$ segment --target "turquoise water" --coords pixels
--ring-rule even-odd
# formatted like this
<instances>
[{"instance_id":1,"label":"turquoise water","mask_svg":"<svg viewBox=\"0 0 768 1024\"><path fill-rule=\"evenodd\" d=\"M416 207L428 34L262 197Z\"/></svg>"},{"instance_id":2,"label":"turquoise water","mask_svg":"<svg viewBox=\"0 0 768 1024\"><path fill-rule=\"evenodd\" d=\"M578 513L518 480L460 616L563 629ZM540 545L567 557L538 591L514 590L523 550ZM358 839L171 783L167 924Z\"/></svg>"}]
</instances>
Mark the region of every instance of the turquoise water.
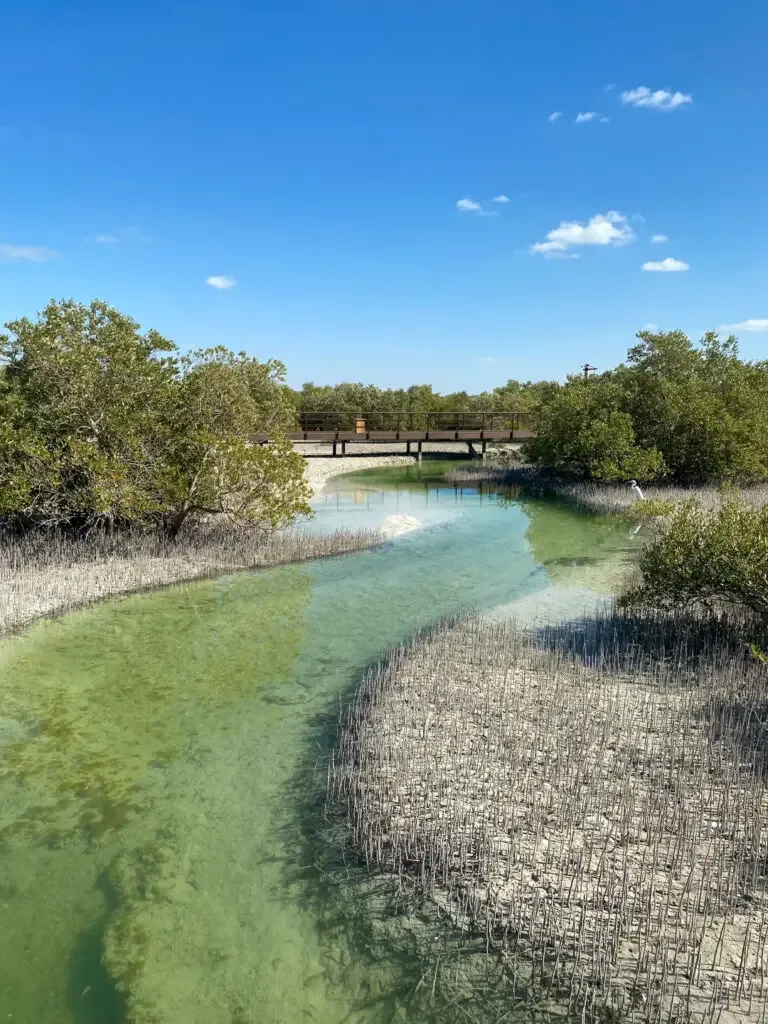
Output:
<instances>
[{"instance_id":1,"label":"turquoise water","mask_svg":"<svg viewBox=\"0 0 768 1024\"><path fill-rule=\"evenodd\" d=\"M62 619L40 624L0 645L0 990L0 1019L35 1024L209 1024L408 1021L497 1020L510 1011L510 996L486 978L487 960L423 915L391 912L377 885L365 881L332 840L322 813L326 759L340 700L370 661L437 617L468 607L531 620L572 616L596 605L615 589L638 543L623 523L594 519L556 506L440 486L443 466L421 466L338 478L318 500L314 529L379 525L392 516L408 515L420 525L374 551L303 565L237 575L114 600Z\"/></svg>"}]
</instances>

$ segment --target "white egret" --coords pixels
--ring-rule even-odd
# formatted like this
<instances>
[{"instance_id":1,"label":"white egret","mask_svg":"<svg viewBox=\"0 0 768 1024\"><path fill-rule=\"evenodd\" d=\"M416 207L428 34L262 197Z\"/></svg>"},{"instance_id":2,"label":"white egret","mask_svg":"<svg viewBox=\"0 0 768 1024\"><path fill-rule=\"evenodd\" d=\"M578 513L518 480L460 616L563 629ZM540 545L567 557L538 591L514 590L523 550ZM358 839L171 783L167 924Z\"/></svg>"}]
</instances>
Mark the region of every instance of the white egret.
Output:
<instances>
[{"instance_id":1,"label":"white egret","mask_svg":"<svg viewBox=\"0 0 768 1024\"><path fill-rule=\"evenodd\" d=\"M633 479L629 481L629 485L633 493L639 501L645 500L645 496L635 480Z\"/></svg>"}]
</instances>

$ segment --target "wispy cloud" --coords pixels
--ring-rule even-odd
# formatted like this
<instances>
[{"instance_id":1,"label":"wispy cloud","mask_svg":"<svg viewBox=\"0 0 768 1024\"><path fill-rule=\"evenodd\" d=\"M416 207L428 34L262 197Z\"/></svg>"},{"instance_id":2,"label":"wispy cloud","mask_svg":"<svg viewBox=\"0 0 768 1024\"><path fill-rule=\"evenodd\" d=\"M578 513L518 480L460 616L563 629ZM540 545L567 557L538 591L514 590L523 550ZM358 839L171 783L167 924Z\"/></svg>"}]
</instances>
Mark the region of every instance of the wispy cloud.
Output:
<instances>
[{"instance_id":1,"label":"wispy cloud","mask_svg":"<svg viewBox=\"0 0 768 1024\"><path fill-rule=\"evenodd\" d=\"M482 357L481 361L485 363L491 363L495 362L495 357L493 356L485 356L487 357Z\"/></svg>"},{"instance_id":2,"label":"wispy cloud","mask_svg":"<svg viewBox=\"0 0 768 1024\"><path fill-rule=\"evenodd\" d=\"M669 257L661 261L650 261L643 264L641 270L651 272L681 272L689 270L689 263Z\"/></svg>"},{"instance_id":3,"label":"wispy cloud","mask_svg":"<svg viewBox=\"0 0 768 1024\"><path fill-rule=\"evenodd\" d=\"M134 226L132 227L126 227L114 232L107 232L98 234L91 239L94 243L101 244L114 245L122 243L144 243L153 241L153 239L145 234L140 228Z\"/></svg>"},{"instance_id":4,"label":"wispy cloud","mask_svg":"<svg viewBox=\"0 0 768 1024\"><path fill-rule=\"evenodd\" d=\"M480 204L466 197L456 202L457 209L461 212L480 212L482 208Z\"/></svg>"},{"instance_id":5,"label":"wispy cloud","mask_svg":"<svg viewBox=\"0 0 768 1024\"><path fill-rule=\"evenodd\" d=\"M495 197L491 200L495 203L504 204L509 203L510 199L505 194L501 194Z\"/></svg>"},{"instance_id":6,"label":"wispy cloud","mask_svg":"<svg viewBox=\"0 0 768 1024\"><path fill-rule=\"evenodd\" d=\"M719 331L733 333L768 333L768 318L759 318L757 319L748 319L742 322L722 325L718 328Z\"/></svg>"},{"instance_id":7,"label":"wispy cloud","mask_svg":"<svg viewBox=\"0 0 768 1024\"><path fill-rule=\"evenodd\" d=\"M599 120L600 120L600 123L609 123L610 119L608 116L601 116Z\"/></svg>"},{"instance_id":8,"label":"wispy cloud","mask_svg":"<svg viewBox=\"0 0 768 1024\"><path fill-rule=\"evenodd\" d=\"M236 286L237 282L233 277L222 275L216 275L207 277L205 283L211 287L218 290L225 290Z\"/></svg>"},{"instance_id":9,"label":"wispy cloud","mask_svg":"<svg viewBox=\"0 0 768 1024\"><path fill-rule=\"evenodd\" d=\"M554 123L558 121L563 115L563 111L554 111L549 115L547 119L549 123Z\"/></svg>"},{"instance_id":10,"label":"wispy cloud","mask_svg":"<svg viewBox=\"0 0 768 1024\"><path fill-rule=\"evenodd\" d=\"M670 111L692 102L692 96L678 91L673 92L661 89L653 91L644 85L621 93L621 100L623 104L638 107L644 107L664 111Z\"/></svg>"},{"instance_id":11,"label":"wispy cloud","mask_svg":"<svg viewBox=\"0 0 768 1024\"><path fill-rule=\"evenodd\" d=\"M596 245L617 247L625 245L635 240L635 235L625 215L614 210L606 213L594 215L588 222L564 221L547 233L545 241L536 243L529 248L533 254L542 254L551 258L560 258L574 246Z\"/></svg>"},{"instance_id":12,"label":"wispy cloud","mask_svg":"<svg viewBox=\"0 0 768 1024\"><path fill-rule=\"evenodd\" d=\"M654 323L648 323L644 325L643 330L655 332L659 330L659 326Z\"/></svg>"},{"instance_id":13,"label":"wispy cloud","mask_svg":"<svg viewBox=\"0 0 768 1024\"><path fill-rule=\"evenodd\" d=\"M597 112L593 111L578 113L574 121L575 124L578 124L592 121L594 119L598 116Z\"/></svg>"},{"instance_id":14,"label":"wispy cloud","mask_svg":"<svg viewBox=\"0 0 768 1024\"><path fill-rule=\"evenodd\" d=\"M60 255L57 251L46 247L0 243L0 262L19 262L24 261L40 263L56 258Z\"/></svg>"},{"instance_id":15,"label":"wispy cloud","mask_svg":"<svg viewBox=\"0 0 768 1024\"><path fill-rule=\"evenodd\" d=\"M650 237L650 242L654 244L661 244L669 241L669 237L664 234L655 234Z\"/></svg>"}]
</instances>

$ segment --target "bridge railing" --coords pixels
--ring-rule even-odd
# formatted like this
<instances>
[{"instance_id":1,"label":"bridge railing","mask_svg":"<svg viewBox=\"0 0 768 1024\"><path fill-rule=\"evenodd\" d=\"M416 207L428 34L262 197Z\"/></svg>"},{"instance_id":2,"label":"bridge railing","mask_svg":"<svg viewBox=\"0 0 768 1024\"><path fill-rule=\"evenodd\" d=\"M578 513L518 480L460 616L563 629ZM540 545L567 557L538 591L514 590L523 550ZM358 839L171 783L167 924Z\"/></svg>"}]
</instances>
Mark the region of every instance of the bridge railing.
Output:
<instances>
[{"instance_id":1,"label":"bridge railing","mask_svg":"<svg viewBox=\"0 0 768 1024\"><path fill-rule=\"evenodd\" d=\"M535 415L528 412L499 410L481 411L424 411L414 410L400 411L368 410L356 414L343 411L303 411L296 414L301 432L330 431L355 431L357 425L361 423L363 432L368 431L478 431L510 430L525 432L535 432Z\"/></svg>"}]
</instances>

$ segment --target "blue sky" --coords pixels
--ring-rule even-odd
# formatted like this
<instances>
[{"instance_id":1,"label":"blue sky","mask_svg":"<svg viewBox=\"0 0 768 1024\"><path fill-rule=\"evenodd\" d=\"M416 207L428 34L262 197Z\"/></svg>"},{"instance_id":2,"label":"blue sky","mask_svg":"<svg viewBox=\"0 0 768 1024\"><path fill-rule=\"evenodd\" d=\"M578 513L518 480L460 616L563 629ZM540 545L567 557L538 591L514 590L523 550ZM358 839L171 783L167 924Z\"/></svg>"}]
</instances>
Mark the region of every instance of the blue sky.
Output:
<instances>
[{"instance_id":1,"label":"blue sky","mask_svg":"<svg viewBox=\"0 0 768 1024\"><path fill-rule=\"evenodd\" d=\"M768 358L768 214L765 56L768 20L761 0L736 3L605 0L538 0L534 5L497 0L261 0L257 2L11 0L0 17L0 321L37 312L50 297L102 298L187 347L218 343L287 362L291 384L361 380L386 386L429 383L441 390L490 388L510 378L562 377L587 359L602 369L622 359L637 330L649 323L693 332L752 321L738 332L747 358ZM208 278L233 278L233 287L211 287ZM643 265L688 266L688 270L642 270Z\"/></svg>"}]
</instances>

